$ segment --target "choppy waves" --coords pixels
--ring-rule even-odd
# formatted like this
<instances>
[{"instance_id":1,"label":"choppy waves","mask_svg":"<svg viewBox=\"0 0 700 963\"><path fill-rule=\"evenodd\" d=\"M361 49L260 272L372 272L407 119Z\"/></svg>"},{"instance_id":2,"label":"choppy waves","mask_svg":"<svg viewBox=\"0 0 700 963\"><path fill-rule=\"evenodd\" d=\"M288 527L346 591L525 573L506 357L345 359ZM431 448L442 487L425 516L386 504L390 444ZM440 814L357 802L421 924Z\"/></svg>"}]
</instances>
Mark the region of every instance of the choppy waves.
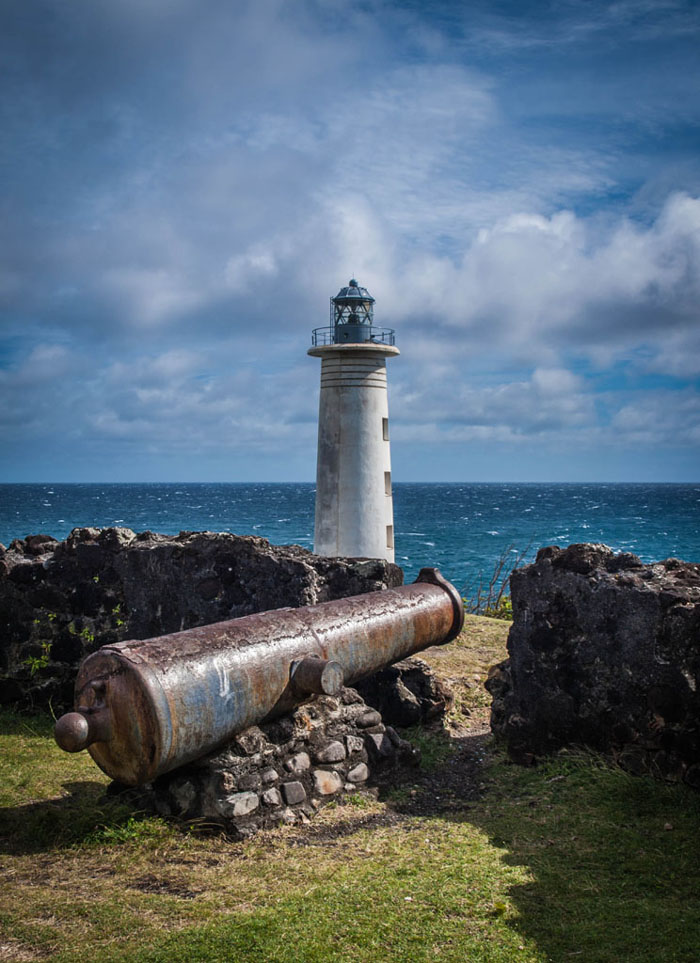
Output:
<instances>
[{"instance_id":1,"label":"choppy waves","mask_svg":"<svg viewBox=\"0 0 700 963\"><path fill-rule=\"evenodd\" d=\"M425 565L438 566L457 586L467 589L480 575L489 576L502 556L532 558L539 547L548 544L565 545L576 541L604 542L617 551L635 552L646 562L674 556L700 562L700 485L604 484L562 485L512 484L395 484L394 488L396 557L410 580ZM38 531L63 539L75 526L119 526L174 534L180 531L210 530L262 536L277 544L295 543L311 549L313 544L314 484L173 484L0 485L0 543Z\"/></svg>"}]
</instances>

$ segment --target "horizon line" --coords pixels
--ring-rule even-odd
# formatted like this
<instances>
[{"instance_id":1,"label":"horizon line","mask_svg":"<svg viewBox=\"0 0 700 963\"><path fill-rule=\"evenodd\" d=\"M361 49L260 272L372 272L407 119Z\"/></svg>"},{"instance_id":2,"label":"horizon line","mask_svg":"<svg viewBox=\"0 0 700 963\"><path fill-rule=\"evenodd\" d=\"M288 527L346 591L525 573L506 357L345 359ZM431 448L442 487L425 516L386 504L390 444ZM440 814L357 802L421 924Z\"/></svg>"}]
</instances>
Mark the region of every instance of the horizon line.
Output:
<instances>
[{"instance_id":1,"label":"horizon line","mask_svg":"<svg viewBox=\"0 0 700 963\"><path fill-rule=\"evenodd\" d=\"M564 485L691 485L700 484L700 478L696 480L677 481L665 480L612 480L608 479L590 480L502 480L497 479L452 481L448 480L415 481L407 480L392 480L392 487L404 485L545 485L549 484ZM316 481L274 481L266 480L244 481L192 481L139 480L121 481L79 480L64 481L0 481L0 486L23 485L47 486L54 485L226 485L316 485Z\"/></svg>"}]
</instances>

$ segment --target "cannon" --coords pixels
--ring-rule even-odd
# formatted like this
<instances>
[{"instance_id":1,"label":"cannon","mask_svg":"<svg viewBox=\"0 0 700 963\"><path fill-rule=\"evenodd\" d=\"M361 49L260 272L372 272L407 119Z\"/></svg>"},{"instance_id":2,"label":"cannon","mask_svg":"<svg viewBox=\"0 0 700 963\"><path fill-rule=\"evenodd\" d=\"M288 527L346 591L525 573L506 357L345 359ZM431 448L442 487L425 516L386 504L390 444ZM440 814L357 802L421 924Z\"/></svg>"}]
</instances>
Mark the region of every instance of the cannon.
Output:
<instances>
[{"instance_id":1,"label":"cannon","mask_svg":"<svg viewBox=\"0 0 700 963\"><path fill-rule=\"evenodd\" d=\"M380 669L433 645L447 643L459 634L465 617L460 593L435 569L423 568L413 584L300 608L281 608L145 640L133 640L104 646L86 658L78 670L75 688L75 710L61 717L54 728L59 747L71 753L87 748L95 763L111 778L128 786L142 785L167 772L218 749L240 731L283 714L318 694L331 695Z\"/></svg>"}]
</instances>

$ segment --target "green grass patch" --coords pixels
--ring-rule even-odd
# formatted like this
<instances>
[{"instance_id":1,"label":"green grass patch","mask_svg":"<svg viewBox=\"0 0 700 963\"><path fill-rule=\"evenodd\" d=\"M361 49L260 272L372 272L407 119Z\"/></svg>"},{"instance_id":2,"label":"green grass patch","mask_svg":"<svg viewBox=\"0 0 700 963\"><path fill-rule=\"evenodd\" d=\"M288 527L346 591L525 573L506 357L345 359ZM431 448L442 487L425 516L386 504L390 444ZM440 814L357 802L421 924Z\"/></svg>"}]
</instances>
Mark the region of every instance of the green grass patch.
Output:
<instances>
[{"instance_id":1,"label":"green grass patch","mask_svg":"<svg viewBox=\"0 0 700 963\"><path fill-rule=\"evenodd\" d=\"M522 769L499 759L488 773L489 789L471 819L487 832L493 843L507 849L507 864L527 866L533 881L510 890L510 900L519 917L518 929L544 950L546 960L580 959L601 963L643 960L647 963L696 962L700 932L700 846L697 833L700 820L700 796L682 787L660 784L647 777L635 777L593 755L564 753L535 769Z\"/></svg>"},{"instance_id":2,"label":"green grass patch","mask_svg":"<svg viewBox=\"0 0 700 963\"><path fill-rule=\"evenodd\" d=\"M423 770L432 771L438 768L446 762L455 751L455 746L453 741L444 729L428 728L417 725L401 731L402 736L420 751L420 765Z\"/></svg>"},{"instance_id":3,"label":"green grass patch","mask_svg":"<svg viewBox=\"0 0 700 963\"><path fill-rule=\"evenodd\" d=\"M85 841L99 842L101 833L117 830L135 819L133 809L116 798L105 798L105 792L110 780L97 769L87 753L69 755L59 750L53 739L53 718L47 714L23 715L1 711L0 716L0 843L7 852L28 853L69 846Z\"/></svg>"}]
</instances>

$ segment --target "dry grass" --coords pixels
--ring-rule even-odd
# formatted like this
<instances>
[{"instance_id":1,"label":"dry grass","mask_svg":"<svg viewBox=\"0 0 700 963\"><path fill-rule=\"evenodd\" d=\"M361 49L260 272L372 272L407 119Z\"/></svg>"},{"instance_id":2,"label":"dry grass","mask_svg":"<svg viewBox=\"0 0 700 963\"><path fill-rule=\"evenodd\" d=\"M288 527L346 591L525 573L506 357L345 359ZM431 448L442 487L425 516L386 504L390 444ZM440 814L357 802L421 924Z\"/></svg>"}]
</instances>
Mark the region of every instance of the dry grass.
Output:
<instances>
[{"instance_id":1,"label":"dry grass","mask_svg":"<svg viewBox=\"0 0 700 963\"><path fill-rule=\"evenodd\" d=\"M487 732L491 699L484 687L489 668L506 657L506 642L510 626L509 622L467 614L463 631L454 642L446 646L430 648L420 655L452 689L455 695L455 705L448 721L453 729L465 728L471 731Z\"/></svg>"}]
</instances>

